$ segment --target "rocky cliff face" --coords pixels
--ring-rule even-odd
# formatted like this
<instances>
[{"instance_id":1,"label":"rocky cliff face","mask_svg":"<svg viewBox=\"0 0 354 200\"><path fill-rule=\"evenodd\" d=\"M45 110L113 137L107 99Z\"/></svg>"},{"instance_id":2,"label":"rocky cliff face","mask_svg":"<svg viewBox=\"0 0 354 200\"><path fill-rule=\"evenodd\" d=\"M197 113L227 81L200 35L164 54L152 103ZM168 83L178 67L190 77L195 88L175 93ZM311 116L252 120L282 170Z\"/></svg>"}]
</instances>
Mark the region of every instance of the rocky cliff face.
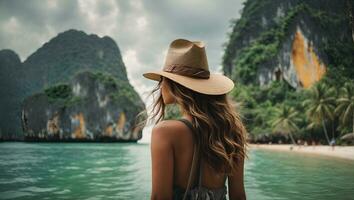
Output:
<instances>
[{"instance_id":1,"label":"rocky cliff face","mask_svg":"<svg viewBox=\"0 0 354 200\"><path fill-rule=\"evenodd\" d=\"M116 139L136 140L140 138L139 131L129 129L135 125L132 121L138 109L144 109L141 104L141 100L128 81L126 69L121 57L120 51L117 45L111 38L106 36L101 38L93 34L89 35L81 31L69 30L59 34L44 45L31 55L22 63L14 52L7 50L0 51L0 93L6 97L1 100L0 125L1 137L5 138L20 137L24 134L37 137L43 135L51 137L55 130L50 128L52 124L60 123L61 136L65 138L67 133L72 132L72 123L79 123L86 139L86 134L95 136L102 133L98 133L106 128L106 133L118 134L106 123L110 123L112 127L117 123L116 118L121 119L120 134ZM90 78L89 72L96 74L98 79ZM92 97L86 96L79 91L88 92ZM100 111L96 109L95 104L99 105ZM107 82L112 85L101 85ZM86 100L94 97L101 100L96 99ZM22 133L21 124L24 128ZM79 101L84 98L83 102Z\"/></svg>"},{"instance_id":2,"label":"rocky cliff face","mask_svg":"<svg viewBox=\"0 0 354 200\"><path fill-rule=\"evenodd\" d=\"M344 76L349 77L354 77L354 71L351 66L354 62L353 58L354 53L351 22L353 6L350 1L345 1L315 0L311 1L297 0L249 0L245 2L241 18L234 21L234 26L230 35L230 39L227 43L223 60L223 72L237 82L241 82L246 84L255 83L260 85L264 85L276 80L284 79L295 88L307 88L320 79L327 73L333 74L340 73Z\"/></svg>"},{"instance_id":3,"label":"rocky cliff face","mask_svg":"<svg viewBox=\"0 0 354 200\"><path fill-rule=\"evenodd\" d=\"M74 30L73 29L60 33L42 46L25 60L23 64L27 71L25 79L27 80L27 86L29 93L37 92L46 87L61 81L69 81L76 72L84 70L92 70L104 72L108 72L114 76L121 80L128 81L125 66L122 60L120 51L114 40L107 36L101 38L94 34L89 35L82 31Z\"/></svg>"},{"instance_id":4,"label":"rocky cliff face","mask_svg":"<svg viewBox=\"0 0 354 200\"><path fill-rule=\"evenodd\" d=\"M117 79L107 74L99 73L93 73L88 71L79 73L71 80L69 84L59 84L46 89L44 92L35 94L25 99L22 112L22 123L25 133L26 140L81 140L88 141L92 140L127 141L138 141L142 136L141 129L135 126L138 121L136 118L137 114L144 109L144 105L137 94L130 85L123 84Z\"/></svg>"},{"instance_id":5,"label":"rocky cliff face","mask_svg":"<svg viewBox=\"0 0 354 200\"><path fill-rule=\"evenodd\" d=\"M0 53L0 111L0 137L12 138L21 133L20 118L20 113L21 111L20 106L21 100L23 97L24 90L23 89L23 80L21 79L24 75L23 67L20 60L18 55L14 52L10 50L1 50Z\"/></svg>"}]
</instances>

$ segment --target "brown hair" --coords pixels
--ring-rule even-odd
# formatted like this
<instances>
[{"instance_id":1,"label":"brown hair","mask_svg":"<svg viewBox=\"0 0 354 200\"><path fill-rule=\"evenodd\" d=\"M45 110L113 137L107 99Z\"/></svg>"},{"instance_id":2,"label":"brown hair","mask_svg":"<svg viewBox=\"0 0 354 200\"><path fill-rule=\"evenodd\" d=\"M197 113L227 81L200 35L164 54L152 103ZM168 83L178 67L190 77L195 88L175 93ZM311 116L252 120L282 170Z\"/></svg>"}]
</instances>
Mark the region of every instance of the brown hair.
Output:
<instances>
[{"instance_id":1,"label":"brown hair","mask_svg":"<svg viewBox=\"0 0 354 200\"><path fill-rule=\"evenodd\" d=\"M241 120L239 115L236 111L235 104L231 98L226 94L218 95L209 95L196 92L185 87L167 78L165 78L172 95L183 110L183 112L187 113L192 116L193 120L192 122L196 129L195 137L197 145L200 147L200 151L205 161L216 170L231 175L235 169L235 164L247 157L246 152L246 130ZM164 104L160 88L161 88L162 78L149 95L153 94L157 91L159 92L158 97L153 103L150 118L156 120L155 124L164 119L165 113L165 104Z\"/></svg>"}]
</instances>

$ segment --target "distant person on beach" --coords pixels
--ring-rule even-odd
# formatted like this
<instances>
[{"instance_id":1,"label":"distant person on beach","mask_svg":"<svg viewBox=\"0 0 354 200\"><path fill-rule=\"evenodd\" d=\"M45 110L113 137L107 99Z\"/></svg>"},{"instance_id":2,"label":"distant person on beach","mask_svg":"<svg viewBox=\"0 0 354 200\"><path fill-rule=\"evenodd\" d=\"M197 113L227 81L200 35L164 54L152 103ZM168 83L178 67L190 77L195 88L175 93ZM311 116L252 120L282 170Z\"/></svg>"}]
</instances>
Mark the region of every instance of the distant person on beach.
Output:
<instances>
[{"instance_id":1,"label":"distant person on beach","mask_svg":"<svg viewBox=\"0 0 354 200\"><path fill-rule=\"evenodd\" d=\"M333 137L331 141L330 140L330 145L332 148L332 150L334 150L336 141L335 140Z\"/></svg>"},{"instance_id":2,"label":"distant person on beach","mask_svg":"<svg viewBox=\"0 0 354 200\"><path fill-rule=\"evenodd\" d=\"M302 144L302 142L299 138L297 141L298 149L300 149Z\"/></svg>"},{"instance_id":3,"label":"distant person on beach","mask_svg":"<svg viewBox=\"0 0 354 200\"><path fill-rule=\"evenodd\" d=\"M151 93L158 92L158 98L154 100L150 118L155 119L155 125L152 130L151 145L152 177L152 184L151 199L201 199L216 200L226 199L227 194L226 181L228 179L228 195L230 200L239 200L246 199L244 184L244 160L246 156L246 130L236 110L232 101L227 94L235 87L232 80L223 75L209 72L204 42L198 41L191 41L183 39L176 39L170 44L163 69L144 73L144 77L158 82L157 86ZM165 107L169 104L175 104L179 109L181 116L176 119L165 119Z\"/></svg>"}]
</instances>

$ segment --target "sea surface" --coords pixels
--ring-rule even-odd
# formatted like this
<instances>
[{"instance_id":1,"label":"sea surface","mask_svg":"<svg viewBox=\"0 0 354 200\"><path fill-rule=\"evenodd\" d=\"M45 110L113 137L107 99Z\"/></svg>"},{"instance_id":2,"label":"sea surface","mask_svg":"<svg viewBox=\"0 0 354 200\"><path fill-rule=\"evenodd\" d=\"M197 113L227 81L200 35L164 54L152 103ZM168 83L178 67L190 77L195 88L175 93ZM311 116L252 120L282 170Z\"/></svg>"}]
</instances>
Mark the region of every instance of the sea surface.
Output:
<instances>
[{"instance_id":1,"label":"sea surface","mask_svg":"<svg viewBox=\"0 0 354 200\"><path fill-rule=\"evenodd\" d=\"M86 199L90 200L103 199L121 199L138 200L150 198L151 182L150 144L107 143L103 144L95 143L37 143L3 142L0 146L0 199ZM245 187L248 200L263 200L292 199L296 200L315 199L325 200L334 199L345 200L354 199L354 162L342 159L338 159L324 156L318 156L288 152L268 151L270 150L251 150L245 164Z\"/></svg>"}]
</instances>

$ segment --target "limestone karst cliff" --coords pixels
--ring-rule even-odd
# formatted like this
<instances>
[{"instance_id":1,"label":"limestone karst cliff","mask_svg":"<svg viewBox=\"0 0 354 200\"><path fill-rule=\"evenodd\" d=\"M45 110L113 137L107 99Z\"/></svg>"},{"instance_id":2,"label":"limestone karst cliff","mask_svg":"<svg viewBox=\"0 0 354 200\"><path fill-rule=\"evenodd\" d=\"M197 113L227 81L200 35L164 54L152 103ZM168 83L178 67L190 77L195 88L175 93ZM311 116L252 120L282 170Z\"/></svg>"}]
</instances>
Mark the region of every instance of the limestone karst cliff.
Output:
<instances>
[{"instance_id":1,"label":"limestone karst cliff","mask_svg":"<svg viewBox=\"0 0 354 200\"><path fill-rule=\"evenodd\" d=\"M222 64L224 73L236 82L236 87L230 94L237 103L237 110L243 117L251 142L295 142L290 139L290 134L294 135L295 140L319 141L323 144L329 144L329 137L336 138L353 130L352 109L341 105L339 101L346 99L349 105L351 92L354 85L354 37L353 1L347 0L334 1L330 0L246 0L240 18L231 21L231 31L225 45L225 49ZM327 131L328 135L323 134ZM312 102L311 106L308 102Z\"/></svg>"},{"instance_id":2,"label":"limestone karst cliff","mask_svg":"<svg viewBox=\"0 0 354 200\"><path fill-rule=\"evenodd\" d=\"M25 140L56 140L70 141L74 140L87 141L137 141L142 137L141 128L136 127L138 120L136 117L138 113L144 109L144 104L132 87L117 79L110 75L99 72L93 73L88 71L78 73L68 84L59 84L45 89L44 92L37 93L25 99L22 112L22 124L25 134Z\"/></svg>"},{"instance_id":3,"label":"limestone karst cliff","mask_svg":"<svg viewBox=\"0 0 354 200\"><path fill-rule=\"evenodd\" d=\"M292 87L297 88L302 87L307 88L320 79L326 73L334 74L338 72L347 77L351 76L354 77L354 73L352 69L353 59L352 18L353 3L349 1L311 0L313 1L297 0L247 0L244 5L241 18L233 21L233 28L229 40L226 44L223 60L223 68L224 72L235 80L246 84L253 83L261 85L268 84L272 81L283 79L287 81Z\"/></svg>"},{"instance_id":4,"label":"limestone karst cliff","mask_svg":"<svg viewBox=\"0 0 354 200\"><path fill-rule=\"evenodd\" d=\"M24 96L25 90L23 87L24 83L23 76L24 78L24 73L23 66L18 55L12 50L4 49L6 50L0 50L0 97L0 138L2 136L10 138L15 138L21 135L20 116L21 111L20 106L21 101Z\"/></svg>"},{"instance_id":5,"label":"limestone karst cliff","mask_svg":"<svg viewBox=\"0 0 354 200\"><path fill-rule=\"evenodd\" d=\"M141 99L129 82L125 66L118 46L113 39L107 36L101 37L81 31L70 29L59 34L45 43L22 63L16 53L10 50L0 50L0 82L1 88L0 92L4 98L0 99L0 136L5 139L23 139L23 135L36 135L57 133L56 124L60 123L64 137L68 132L67 127L72 131L73 125L78 123L74 138L86 137L86 134L91 135L84 130L92 131L96 135L100 130L109 135L113 134L112 127L120 130L119 139L136 140L141 137L140 133L129 129L134 126L133 118L138 109L144 109ZM91 92L90 95L98 98L80 105L81 94L76 93L81 88ZM91 77L90 73L100 74L102 83ZM102 91L110 91L111 98L102 93ZM111 81L111 86L103 86L106 81ZM79 86L72 83L72 81L82 82ZM101 108L99 112L93 108L97 105ZM97 88L88 87L97 83ZM90 120L96 116L97 120ZM115 124L120 124L119 129ZM106 105L108 98L110 103ZM114 97L118 100L113 101Z\"/></svg>"}]
</instances>

